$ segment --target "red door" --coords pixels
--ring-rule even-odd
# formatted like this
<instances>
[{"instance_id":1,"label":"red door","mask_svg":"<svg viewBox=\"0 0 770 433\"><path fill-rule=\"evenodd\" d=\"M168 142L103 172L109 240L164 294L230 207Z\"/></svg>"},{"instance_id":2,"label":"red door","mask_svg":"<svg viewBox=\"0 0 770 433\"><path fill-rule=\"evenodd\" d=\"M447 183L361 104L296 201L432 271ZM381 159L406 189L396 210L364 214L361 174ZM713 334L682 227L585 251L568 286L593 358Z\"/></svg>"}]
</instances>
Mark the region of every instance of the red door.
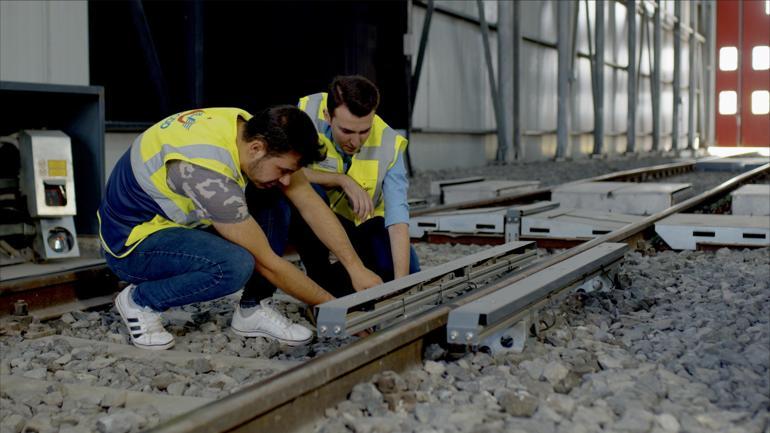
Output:
<instances>
[{"instance_id":1,"label":"red door","mask_svg":"<svg viewBox=\"0 0 770 433\"><path fill-rule=\"evenodd\" d=\"M717 4L717 23L716 44L718 58L716 76L717 108L716 119L716 144L720 146L770 146L770 0L719 0Z\"/></svg>"}]
</instances>

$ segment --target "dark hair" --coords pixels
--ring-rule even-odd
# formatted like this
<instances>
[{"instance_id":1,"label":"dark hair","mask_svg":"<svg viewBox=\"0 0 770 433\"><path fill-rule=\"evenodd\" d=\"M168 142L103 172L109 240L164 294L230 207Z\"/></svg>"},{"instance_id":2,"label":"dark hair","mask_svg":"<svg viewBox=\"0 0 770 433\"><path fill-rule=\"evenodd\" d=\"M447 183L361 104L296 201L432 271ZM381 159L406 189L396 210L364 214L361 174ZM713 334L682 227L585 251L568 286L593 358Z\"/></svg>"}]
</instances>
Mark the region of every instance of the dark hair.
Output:
<instances>
[{"instance_id":1,"label":"dark hair","mask_svg":"<svg viewBox=\"0 0 770 433\"><path fill-rule=\"evenodd\" d=\"M267 155L274 156L294 151L300 155L300 166L306 166L312 163L322 161L325 157L325 149L320 141L313 122L307 114L295 106L287 105L281 105L268 108L257 113L247 122L244 132L244 138L248 141L255 139L261 139L266 143Z\"/></svg>"},{"instance_id":2,"label":"dark hair","mask_svg":"<svg viewBox=\"0 0 770 433\"><path fill-rule=\"evenodd\" d=\"M329 87L327 102L327 109L330 117L334 117L334 110L339 106L346 106L353 115L360 117L366 116L372 112L378 107L380 99L379 91L374 83L365 77L358 75L352 75L348 76L336 76Z\"/></svg>"}]
</instances>

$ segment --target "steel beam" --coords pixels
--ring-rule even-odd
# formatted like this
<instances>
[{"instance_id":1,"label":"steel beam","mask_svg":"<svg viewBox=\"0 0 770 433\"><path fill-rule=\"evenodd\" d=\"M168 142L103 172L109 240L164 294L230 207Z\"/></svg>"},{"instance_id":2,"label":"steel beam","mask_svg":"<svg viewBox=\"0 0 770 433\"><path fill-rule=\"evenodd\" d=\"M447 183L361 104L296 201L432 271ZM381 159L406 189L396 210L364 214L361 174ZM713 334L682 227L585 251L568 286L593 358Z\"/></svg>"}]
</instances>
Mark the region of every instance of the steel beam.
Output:
<instances>
[{"instance_id":1,"label":"steel beam","mask_svg":"<svg viewBox=\"0 0 770 433\"><path fill-rule=\"evenodd\" d=\"M499 97L501 102L502 116L502 121L505 125L504 129L505 133L504 141L509 147L513 142L511 134L514 130L513 119L514 89L514 82L516 77L514 75L514 39L513 32L514 30L513 3L508 1L498 1L498 29L497 33L498 47L498 65ZM517 153L514 145L510 151L506 151L507 160L516 159Z\"/></svg>"},{"instance_id":2,"label":"steel beam","mask_svg":"<svg viewBox=\"0 0 770 433\"><path fill-rule=\"evenodd\" d=\"M412 74L411 81L411 107L414 108L416 98L424 59L432 17L434 10L434 0L428 0L427 3L425 15L423 23L414 73Z\"/></svg>"},{"instance_id":3,"label":"steel beam","mask_svg":"<svg viewBox=\"0 0 770 433\"><path fill-rule=\"evenodd\" d=\"M695 36L695 30L689 34L688 46L688 117L687 150L694 150L695 128L695 112L696 86L695 82L696 78L695 62L697 50ZM693 30L697 29L697 18L696 10L698 2L696 0L689 2L690 12L690 25Z\"/></svg>"},{"instance_id":4,"label":"steel beam","mask_svg":"<svg viewBox=\"0 0 770 433\"><path fill-rule=\"evenodd\" d=\"M417 302L423 300L434 306L442 303L439 298L455 292L471 284L479 270L478 265L497 259L504 259L510 255L514 261L535 257L535 242L529 242L511 242L438 266L359 292L327 302L316 307L318 335L322 337L341 338L349 336L387 320L413 313ZM385 300L399 297L395 303L386 303ZM509 271L518 266L509 266Z\"/></svg>"},{"instance_id":5,"label":"steel beam","mask_svg":"<svg viewBox=\"0 0 770 433\"><path fill-rule=\"evenodd\" d=\"M602 0L595 3L595 21L596 25L595 48L594 75L596 92L594 96L595 101L594 124L594 147L593 154L600 155L603 150L604 126L604 49L605 36L604 13L605 4Z\"/></svg>"},{"instance_id":6,"label":"steel beam","mask_svg":"<svg viewBox=\"0 0 770 433\"><path fill-rule=\"evenodd\" d=\"M706 2L707 13L706 50L708 61L708 67L706 68L708 75L706 87L708 91L705 92L706 98L706 104L705 115L707 118L707 124L706 141L708 145L713 145L715 141L716 105L716 41L716 2Z\"/></svg>"},{"instance_id":7,"label":"steel beam","mask_svg":"<svg viewBox=\"0 0 770 433\"><path fill-rule=\"evenodd\" d=\"M520 113L521 91L521 57L520 53L521 45L521 13L520 2L513 2L513 76L511 81L513 82L513 143L514 153L513 158L517 159L522 156L521 135L521 117Z\"/></svg>"},{"instance_id":8,"label":"steel beam","mask_svg":"<svg viewBox=\"0 0 770 433\"><path fill-rule=\"evenodd\" d=\"M672 136L672 150L676 151L679 150L679 140L680 136L679 127L679 122L681 98L681 8L681 1L674 1L675 10L674 37L674 81L673 85Z\"/></svg>"},{"instance_id":9,"label":"steel beam","mask_svg":"<svg viewBox=\"0 0 770 433\"><path fill-rule=\"evenodd\" d=\"M485 57L491 94L496 121L498 146L496 156L496 161L505 161L507 149L506 136L506 125L503 116L501 103L495 78L495 72L493 66L491 51L489 40L489 29L485 17L484 6L482 0L477 0L477 5Z\"/></svg>"},{"instance_id":10,"label":"steel beam","mask_svg":"<svg viewBox=\"0 0 770 433\"><path fill-rule=\"evenodd\" d=\"M663 12L660 4L657 3L654 18L654 28L653 32L654 48L653 50L654 62L652 73L652 85L651 90L653 115L652 120L652 151L659 151L661 148L660 144L661 130L661 79L662 45L661 36L662 32L661 28L662 14Z\"/></svg>"},{"instance_id":11,"label":"steel beam","mask_svg":"<svg viewBox=\"0 0 770 433\"><path fill-rule=\"evenodd\" d=\"M565 157L570 138L570 103L569 90L571 55L570 43L575 41L570 40L571 33L569 30L571 22L570 17L570 9L571 3L567 1L557 1L558 43L558 66L557 89L557 141L556 158L561 159Z\"/></svg>"},{"instance_id":12,"label":"steel beam","mask_svg":"<svg viewBox=\"0 0 770 433\"><path fill-rule=\"evenodd\" d=\"M626 152L631 153L635 152L636 123L636 114L637 80L636 71L637 67L636 62L636 0L627 0L626 4L627 30L628 59L627 76L627 130L626 128L627 143Z\"/></svg>"}]
</instances>

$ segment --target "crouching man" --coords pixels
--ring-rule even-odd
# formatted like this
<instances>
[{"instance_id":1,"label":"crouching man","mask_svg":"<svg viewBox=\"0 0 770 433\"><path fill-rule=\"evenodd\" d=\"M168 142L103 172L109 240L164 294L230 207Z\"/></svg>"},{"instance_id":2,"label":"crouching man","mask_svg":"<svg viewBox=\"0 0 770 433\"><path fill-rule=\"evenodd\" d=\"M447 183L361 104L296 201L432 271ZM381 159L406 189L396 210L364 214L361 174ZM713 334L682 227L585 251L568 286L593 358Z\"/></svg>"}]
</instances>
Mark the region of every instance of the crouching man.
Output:
<instances>
[{"instance_id":1,"label":"crouching man","mask_svg":"<svg viewBox=\"0 0 770 433\"><path fill-rule=\"evenodd\" d=\"M331 295L290 263L275 253L270 245L269 225L284 210L270 201L255 207L260 211L256 220L250 215L243 192L249 182L261 190L275 189L289 200L323 243L337 256L347 271L357 291L382 283L381 279L362 264L335 215L312 188L300 168L323 159L324 153L311 119L296 107L280 106L265 110L254 116L238 108L206 108L175 114L152 126L137 138L112 171L98 214L101 239L108 267L120 278L130 283L116 298L116 307L127 326L132 343L140 348L162 350L174 346L174 337L163 328L160 313L168 308L216 299L236 292L248 281L254 270L273 284L303 302L314 305L333 299ZM233 331L243 336L264 336L291 345L305 344L312 339L312 331L298 324L293 324L264 300L259 305L236 307L232 322Z\"/></svg>"}]
</instances>

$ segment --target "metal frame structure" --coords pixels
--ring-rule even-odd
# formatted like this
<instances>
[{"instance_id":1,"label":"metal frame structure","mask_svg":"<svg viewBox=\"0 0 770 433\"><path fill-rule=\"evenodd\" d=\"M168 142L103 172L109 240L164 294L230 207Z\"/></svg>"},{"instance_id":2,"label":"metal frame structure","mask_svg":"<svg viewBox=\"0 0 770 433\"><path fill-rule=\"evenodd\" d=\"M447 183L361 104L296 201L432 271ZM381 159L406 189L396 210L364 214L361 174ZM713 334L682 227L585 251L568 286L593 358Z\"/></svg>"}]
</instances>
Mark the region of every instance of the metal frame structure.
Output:
<instances>
[{"instance_id":1,"label":"metal frame structure","mask_svg":"<svg viewBox=\"0 0 770 433\"><path fill-rule=\"evenodd\" d=\"M520 158L523 152L522 136L556 135L555 159L569 157L571 136L592 133L594 141L591 154L599 155L606 151L605 136L625 136L627 154L643 150L637 141L639 137L651 136L653 152L666 150L662 140L670 135L663 133L662 84L673 84L672 124L670 137L672 151L683 150L680 144L682 91L682 37L687 38L690 48L687 60L690 65L688 79L687 150L695 149L695 137L699 138L701 145L712 141L713 95L707 97L704 91L711 88L713 79L698 68L707 56L713 74L713 53L704 56L701 51L713 45L714 35L709 32L704 36L698 32L699 27L713 29L713 4L697 0L687 3L691 9L689 23L683 23L682 2L674 2L674 15L665 11L658 0L631 0L594 3L594 30L591 26L588 3L584 0L588 38L588 54L577 49L576 37L580 0L553 2L558 23L556 43L522 34L521 15L522 5L518 2L499 1L497 26L487 25L483 12L483 0L476 0L479 19L441 6L433 6L433 0L416 0L416 4L460 19L480 25L497 129L476 132L480 134L497 133L498 145L495 158L499 162ZM556 129L537 131L527 130L521 119L521 42L558 50ZM591 92L593 99L593 130L575 132L571 126L572 112L571 90L575 81L575 61L577 57L590 59L591 68ZM605 131L605 67L627 72L627 106L625 131ZM605 14L620 2L631 12L626 14L628 61L624 66L605 59ZM649 78L652 104L652 131L640 133L637 123L640 77ZM674 83L662 79L662 48L664 31L672 32L674 41ZM498 41L498 77L493 75L488 28L496 29ZM645 43L649 56L649 72L642 73L641 61ZM422 50L428 33L423 27ZM442 132L443 133L468 133L462 130ZM637 16L641 16L641 25L637 26ZM415 72L421 71L419 60Z\"/></svg>"}]
</instances>

